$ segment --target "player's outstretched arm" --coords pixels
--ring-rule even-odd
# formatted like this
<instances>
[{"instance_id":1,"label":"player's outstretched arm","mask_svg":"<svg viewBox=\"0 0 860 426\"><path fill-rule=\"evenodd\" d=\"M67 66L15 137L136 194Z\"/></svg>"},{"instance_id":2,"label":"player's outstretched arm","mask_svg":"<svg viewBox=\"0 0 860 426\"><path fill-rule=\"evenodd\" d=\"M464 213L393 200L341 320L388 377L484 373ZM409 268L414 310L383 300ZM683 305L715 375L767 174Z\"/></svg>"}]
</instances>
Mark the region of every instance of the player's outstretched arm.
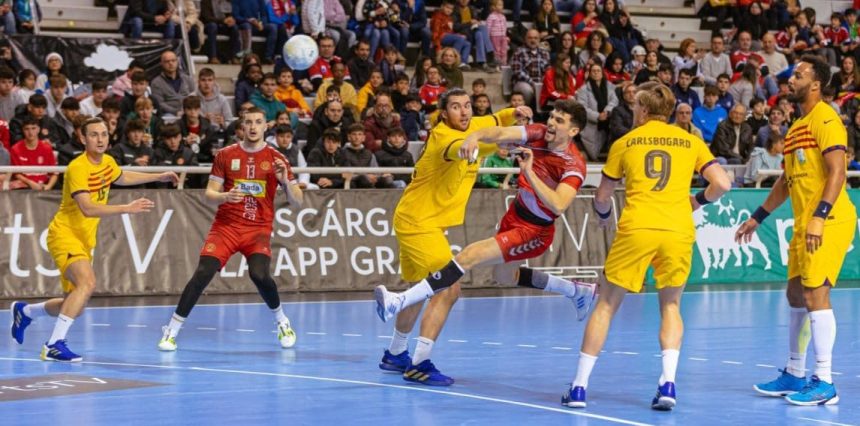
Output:
<instances>
[{"instance_id":1,"label":"player's outstretched arm","mask_svg":"<svg viewBox=\"0 0 860 426\"><path fill-rule=\"evenodd\" d=\"M789 193L784 174L778 177L767 197L763 204L755 211L751 217L740 226L736 232L735 239L736 243L749 243L758 226L776 209L784 203L789 198Z\"/></svg>"},{"instance_id":2,"label":"player's outstretched arm","mask_svg":"<svg viewBox=\"0 0 860 426\"><path fill-rule=\"evenodd\" d=\"M515 126L513 127L491 127L478 130L468 135L458 147L456 142L446 151L446 156L451 160L461 159L462 160L473 161L476 157L481 144L490 144L499 145L520 143L524 141L526 136L526 131L524 126Z\"/></svg>"},{"instance_id":3,"label":"player's outstretched arm","mask_svg":"<svg viewBox=\"0 0 860 426\"><path fill-rule=\"evenodd\" d=\"M175 172L153 173L146 173L124 170L115 183L121 186L132 186L155 182L167 182L177 186L179 179Z\"/></svg>"},{"instance_id":4,"label":"player's outstretched arm","mask_svg":"<svg viewBox=\"0 0 860 426\"><path fill-rule=\"evenodd\" d=\"M128 204L122 205L111 205L94 203L91 198L89 192L80 192L73 197L83 215L90 218L97 217L105 217L128 213L132 214L144 212L149 212L154 206L154 202L145 198L139 198Z\"/></svg>"},{"instance_id":5,"label":"player's outstretched arm","mask_svg":"<svg viewBox=\"0 0 860 426\"><path fill-rule=\"evenodd\" d=\"M298 207L302 205L303 201L303 193L297 181L292 183L290 180L290 173L288 164L278 158L275 162L275 169L278 177L278 181L285 190L289 204Z\"/></svg>"},{"instance_id":6,"label":"player's outstretched arm","mask_svg":"<svg viewBox=\"0 0 860 426\"><path fill-rule=\"evenodd\" d=\"M701 205L715 202L731 189L731 180L723 168L718 164L715 163L706 167L702 173L709 184L703 191L692 198L691 203L694 210L698 209Z\"/></svg>"},{"instance_id":7,"label":"player's outstretched arm","mask_svg":"<svg viewBox=\"0 0 860 426\"><path fill-rule=\"evenodd\" d=\"M611 214L612 202L612 196L615 190L618 181L609 177L604 173L593 200L593 208L599 219L599 226L603 228L607 226Z\"/></svg>"},{"instance_id":8,"label":"player's outstretched arm","mask_svg":"<svg viewBox=\"0 0 860 426\"><path fill-rule=\"evenodd\" d=\"M524 175L541 201L557 216L562 215L576 197L577 189L567 184L559 184L554 190L545 184L536 174L533 169L534 156L532 150L524 147L515 148L515 153L520 159L520 166Z\"/></svg>"},{"instance_id":9,"label":"player's outstretched arm","mask_svg":"<svg viewBox=\"0 0 860 426\"><path fill-rule=\"evenodd\" d=\"M222 192L223 184L215 180L210 179L205 192L205 197L208 201L219 205L225 203L225 202L236 203L243 201L246 194L237 187L232 188L229 192Z\"/></svg>"}]
</instances>

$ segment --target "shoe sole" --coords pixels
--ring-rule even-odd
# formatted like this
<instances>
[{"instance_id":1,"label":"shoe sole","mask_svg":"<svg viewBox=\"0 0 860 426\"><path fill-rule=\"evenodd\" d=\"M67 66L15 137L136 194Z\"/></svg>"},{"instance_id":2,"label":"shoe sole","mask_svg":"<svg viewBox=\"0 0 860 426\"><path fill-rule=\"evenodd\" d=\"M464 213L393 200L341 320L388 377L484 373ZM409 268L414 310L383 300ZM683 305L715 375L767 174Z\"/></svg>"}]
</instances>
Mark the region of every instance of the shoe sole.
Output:
<instances>
[{"instance_id":1,"label":"shoe sole","mask_svg":"<svg viewBox=\"0 0 860 426\"><path fill-rule=\"evenodd\" d=\"M446 381L442 382L432 381L420 381L415 379L411 379L406 377L403 377L404 380L408 382L416 383L428 386L439 387L446 387L450 386L454 384L453 378L450 382Z\"/></svg>"},{"instance_id":2,"label":"shoe sole","mask_svg":"<svg viewBox=\"0 0 860 426\"><path fill-rule=\"evenodd\" d=\"M393 364L385 363L379 363L378 366L380 369L386 372L398 373L402 374L407 370L404 368L400 368Z\"/></svg>"},{"instance_id":3,"label":"shoe sole","mask_svg":"<svg viewBox=\"0 0 860 426\"><path fill-rule=\"evenodd\" d=\"M43 361L57 362L66 363L73 363L82 362L82 357L76 358L69 360L61 360L41 355L40 354L40 359Z\"/></svg>"},{"instance_id":4,"label":"shoe sole","mask_svg":"<svg viewBox=\"0 0 860 426\"><path fill-rule=\"evenodd\" d=\"M162 352L174 352L178 349L176 347L172 348L167 348L159 346L158 345L158 350Z\"/></svg>"},{"instance_id":5,"label":"shoe sole","mask_svg":"<svg viewBox=\"0 0 860 426\"><path fill-rule=\"evenodd\" d=\"M656 404L652 404L652 409L660 411L669 411L673 409L676 405L676 401L674 398L666 397L660 397Z\"/></svg>"},{"instance_id":6,"label":"shoe sole","mask_svg":"<svg viewBox=\"0 0 860 426\"><path fill-rule=\"evenodd\" d=\"M572 402L562 403L562 405L571 408L586 408L587 404L586 402L578 402L570 401Z\"/></svg>"},{"instance_id":7,"label":"shoe sole","mask_svg":"<svg viewBox=\"0 0 860 426\"><path fill-rule=\"evenodd\" d=\"M287 344L282 343L284 342L279 342L282 349L288 349L294 347L296 343L296 342L295 338L292 342L288 342Z\"/></svg>"},{"instance_id":8,"label":"shoe sole","mask_svg":"<svg viewBox=\"0 0 860 426\"><path fill-rule=\"evenodd\" d=\"M385 313L385 290L382 286L378 286L374 288L374 297L377 304L376 308L377 314L381 321L385 323L387 320Z\"/></svg>"},{"instance_id":9,"label":"shoe sole","mask_svg":"<svg viewBox=\"0 0 860 426\"><path fill-rule=\"evenodd\" d=\"M817 401L806 402L796 401L792 400L787 397L785 398L788 403L798 406L808 406L831 405L836 405L839 401L839 396L835 394L835 396L825 401Z\"/></svg>"},{"instance_id":10,"label":"shoe sole","mask_svg":"<svg viewBox=\"0 0 860 426\"><path fill-rule=\"evenodd\" d=\"M761 389L755 384L753 387L755 391L763 395L773 397L783 397L791 395L798 391L768 391Z\"/></svg>"}]
</instances>

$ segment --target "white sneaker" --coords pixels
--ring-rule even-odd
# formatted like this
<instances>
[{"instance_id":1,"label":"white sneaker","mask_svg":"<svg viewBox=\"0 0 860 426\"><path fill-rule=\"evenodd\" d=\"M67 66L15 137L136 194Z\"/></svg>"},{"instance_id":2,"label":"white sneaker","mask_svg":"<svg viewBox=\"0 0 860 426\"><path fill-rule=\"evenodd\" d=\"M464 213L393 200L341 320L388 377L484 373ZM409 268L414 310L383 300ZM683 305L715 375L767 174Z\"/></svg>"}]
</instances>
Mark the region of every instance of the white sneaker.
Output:
<instances>
[{"instance_id":1,"label":"white sneaker","mask_svg":"<svg viewBox=\"0 0 860 426\"><path fill-rule=\"evenodd\" d=\"M585 319L593 306L596 296L597 285L594 283L590 283L575 281L573 281L576 291L575 296L567 296L574 304L576 308L578 321L581 321Z\"/></svg>"},{"instance_id":2,"label":"white sneaker","mask_svg":"<svg viewBox=\"0 0 860 426\"><path fill-rule=\"evenodd\" d=\"M163 335L162 339L158 342L158 349L161 351L172 352L177 350L177 346L175 336L171 336L169 328L165 325L163 328Z\"/></svg>"},{"instance_id":3,"label":"white sneaker","mask_svg":"<svg viewBox=\"0 0 860 426\"><path fill-rule=\"evenodd\" d=\"M389 292L384 285L379 285L374 290L374 296L377 303L376 311L378 315L383 322L386 322L395 316L403 309L403 305L405 301L405 297L401 294Z\"/></svg>"},{"instance_id":4,"label":"white sneaker","mask_svg":"<svg viewBox=\"0 0 860 426\"><path fill-rule=\"evenodd\" d=\"M282 348L290 348L294 346L296 342L297 337L294 331L291 327L289 320L278 323L278 339Z\"/></svg>"}]
</instances>

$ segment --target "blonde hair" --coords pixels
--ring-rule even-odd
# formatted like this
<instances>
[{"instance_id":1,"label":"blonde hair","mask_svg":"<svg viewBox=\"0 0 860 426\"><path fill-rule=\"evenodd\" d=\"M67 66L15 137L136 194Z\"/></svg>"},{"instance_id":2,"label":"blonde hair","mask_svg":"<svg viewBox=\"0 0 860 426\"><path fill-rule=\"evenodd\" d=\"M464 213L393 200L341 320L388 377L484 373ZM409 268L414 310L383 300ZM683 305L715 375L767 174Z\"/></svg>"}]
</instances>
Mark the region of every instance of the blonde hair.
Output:
<instances>
[{"instance_id":1,"label":"blonde hair","mask_svg":"<svg viewBox=\"0 0 860 426\"><path fill-rule=\"evenodd\" d=\"M641 106L647 110L649 118L666 122L671 115L675 106L676 100L671 89L659 82L648 82L639 86L636 96L636 100Z\"/></svg>"},{"instance_id":2,"label":"blonde hair","mask_svg":"<svg viewBox=\"0 0 860 426\"><path fill-rule=\"evenodd\" d=\"M490 6L490 10L494 10L498 9L503 10L504 6L503 5L503 0L490 0L489 5Z\"/></svg>"},{"instance_id":3,"label":"blonde hair","mask_svg":"<svg viewBox=\"0 0 860 426\"><path fill-rule=\"evenodd\" d=\"M139 97L135 102L135 111L137 111L145 109L153 109L154 107L153 103L152 102L149 98L143 97Z\"/></svg>"},{"instance_id":4,"label":"blonde hair","mask_svg":"<svg viewBox=\"0 0 860 426\"><path fill-rule=\"evenodd\" d=\"M455 57L454 65L456 66L460 64L462 59L458 51L452 47L444 47L439 53L437 60L437 64L444 65L442 58L445 53L449 51L453 53Z\"/></svg>"}]
</instances>

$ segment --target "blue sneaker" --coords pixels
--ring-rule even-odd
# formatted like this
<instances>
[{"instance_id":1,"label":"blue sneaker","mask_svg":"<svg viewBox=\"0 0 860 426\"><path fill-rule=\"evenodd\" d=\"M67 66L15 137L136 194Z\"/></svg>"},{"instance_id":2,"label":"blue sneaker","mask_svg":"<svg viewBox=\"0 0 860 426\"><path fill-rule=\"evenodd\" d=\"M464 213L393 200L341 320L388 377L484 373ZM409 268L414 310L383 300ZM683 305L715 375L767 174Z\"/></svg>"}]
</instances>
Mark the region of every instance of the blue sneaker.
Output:
<instances>
[{"instance_id":1,"label":"blue sneaker","mask_svg":"<svg viewBox=\"0 0 860 426\"><path fill-rule=\"evenodd\" d=\"M29 326L33 319L29 317L23 312L23 309L27 304L23 302L14 301L9 308L12 315L12 321L11 330L12 336L19 345L23 343L25 329Z\"/></svg>"},{"instance_id":2,"label":"blue sneaker","mask_svg":"<svg viewBox=\"0 0 860 426\"><path fill-rule=\"evenodd\" d=\"M807 384L807 381L805 377L797 377L790 373L786 370L780 369L781 375L775 380L768 382L754 385L754 389L761 394L769 396L782 397L801 391Z\"/></svg>"},{"instance_id":3,"label":"blue sneaker","mask_svg":"<svg viewBox=\"0 0 860 426\"><path fill-rule=\"evenodd\" d=\"M586 401L586 391L584 387L580 386L570 387L566 393L562 395L561 402L562 405L572 408L585 408L587 404Z\"/></svg>"},{"instance_id":4,"label":"blue sneaker","mask_svg":"<svg viewBox=\"0 0 860 426\"><path fill-rule=\"evenodd\" d=\"M408 350L396 355L392 355L389 350L385 350L384 355L378 365L381 370L404 373L411 364L411 359Z\"/></svg>"},{"instance_id":5,"label":"blue sneaker","mask_svg":"<svg viewBox=\"0 0 860 426\"><path fill-rule=\"evenodd\" d=\"M429 359L428 359L415 366L411 364L403 374L404 380L411 382L419 383L430 386L449 386L454 383L454 379L443 374L439 371Z\"/></svg>"},{"instance_id":6,"label":"blue sneaker","mask_svg":"<svg viewBox=\"0 0 860 426\"><path fill-rule=\"evenodd\" d=\"M839 399L834 385L820 380L817 376L813 375L805 387L798 392L792 394L785 397L786 401L795 405L805 406L826 405L833 405L838 403Z\"/></svg>"},{"instance_id":7,"label":"blue sneaker","mask_svg":"<svg viewBox=\"0 0 860 426\"><path fill-rule=\"evenodd\" d=\"M59 340L52 345L44 344L40 357L44 361L73 362L78 362L82 361L82 357L72 352L66 345L66 340Z\"/></svg>"},{"instance_id":8,"label":"blue sneaker","mask_svg":"<svg viewBox=\"0 0 860 426\"><path fill-rule=\"evenodd\" d=\"M668 411L673 409L676 404L675 383L666 381L662 386L659 386L656 394L652 401L651 405L652 409L662 411Z\"/></svg>"}]
</instances>

